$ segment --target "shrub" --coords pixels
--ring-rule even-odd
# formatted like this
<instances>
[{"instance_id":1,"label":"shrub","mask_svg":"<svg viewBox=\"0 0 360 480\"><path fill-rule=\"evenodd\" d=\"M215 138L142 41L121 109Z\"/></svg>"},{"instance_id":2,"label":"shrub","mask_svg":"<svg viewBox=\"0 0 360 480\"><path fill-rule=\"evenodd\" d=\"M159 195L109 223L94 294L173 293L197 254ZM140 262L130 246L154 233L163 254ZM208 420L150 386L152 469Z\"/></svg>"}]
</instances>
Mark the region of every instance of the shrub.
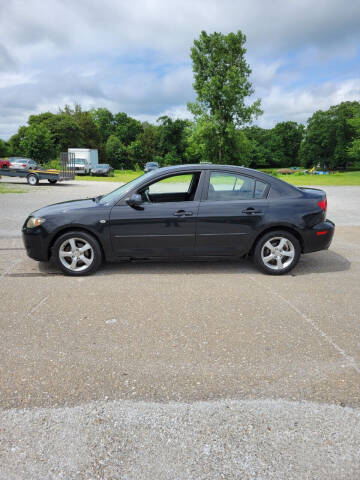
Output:
<instances>
[{"instance_id":1,"label":"shrub","mask_svg":"<svg viewBox=\"0 0 360 480\"><path fill-rule=\"evenodd\" d=\"M53 169L60 169L60 160L58 159L54 159L44 164L44 168Z\"/></svg>"}]
</instances>

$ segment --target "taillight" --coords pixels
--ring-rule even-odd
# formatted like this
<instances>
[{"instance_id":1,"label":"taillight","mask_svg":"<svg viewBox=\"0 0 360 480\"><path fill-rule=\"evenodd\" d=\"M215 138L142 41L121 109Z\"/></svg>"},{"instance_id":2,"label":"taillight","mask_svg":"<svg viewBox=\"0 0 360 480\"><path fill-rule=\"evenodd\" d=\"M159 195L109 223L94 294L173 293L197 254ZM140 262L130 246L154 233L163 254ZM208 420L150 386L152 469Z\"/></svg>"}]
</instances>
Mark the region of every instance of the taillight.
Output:
<instances>
[{"instance_id":1,"label":"taillight","mask_svg":"<svg viewBox=\"0 0 360 480\"><path fill-rule=\"evenodd\" d=\"M327 199L325 196L325 199L318 201L317 204L325 213L327 209Z\"/></svg>"},{"instance_id":2,"label":"taillight","mask_svg":"<svg viewBox=\"0 0 360 480\"><path fill-rule=\"evenodd\" d=\"M26 167L26 164L22 164L22 167Z\"/></svg>"}]
</instances>

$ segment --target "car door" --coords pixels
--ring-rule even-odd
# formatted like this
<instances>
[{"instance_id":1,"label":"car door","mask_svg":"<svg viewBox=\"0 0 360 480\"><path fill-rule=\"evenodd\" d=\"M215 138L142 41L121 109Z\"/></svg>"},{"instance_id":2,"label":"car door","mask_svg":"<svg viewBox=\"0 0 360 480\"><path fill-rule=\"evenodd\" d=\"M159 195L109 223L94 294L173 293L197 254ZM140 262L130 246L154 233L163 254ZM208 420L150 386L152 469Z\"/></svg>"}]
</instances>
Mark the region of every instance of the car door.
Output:
<instances>
[{"instance_id":1,"label":"car door","mask_svg":"<svg viewBox=\"0 0 360 480\"><path fill-rule=\"evenodd\" d=\"M232 255L240 255L248 252L257 231L263 223L268 207L266 197L269 187L265 182L260 181L253 177L246 175L231 172L214 170L207 173L202 197L199 208L196 241L196 254L201 256Z\"/></svg>"},{"instance_id":2,"label":"car door","mask_svg":"<svg viewBox=\"0 0 360 480\"><path fill-rule=\"evenodd\" d=\"M112 246L116 256L141 258L152 257L176 257L193 256L195 252L195 242L196 222L200 200L201 171L192 171L184 173L162 177L129 193L129 195L136 193L142 195L143 203L136 208L129 206L124 199L113 207L110 214L110 227Z\"/></svg>"}]
</instances>

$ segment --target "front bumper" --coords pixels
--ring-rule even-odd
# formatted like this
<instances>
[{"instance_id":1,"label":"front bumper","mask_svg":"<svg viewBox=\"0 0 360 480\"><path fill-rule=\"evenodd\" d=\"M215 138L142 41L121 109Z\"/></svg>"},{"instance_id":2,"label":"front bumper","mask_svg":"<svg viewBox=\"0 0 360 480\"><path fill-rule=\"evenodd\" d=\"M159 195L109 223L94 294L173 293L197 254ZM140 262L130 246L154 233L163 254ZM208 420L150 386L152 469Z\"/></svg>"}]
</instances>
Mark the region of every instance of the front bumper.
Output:
<instances>
[{"instance_id":1,"label":"front bumper","mask_svg":"<svg viewBox=\"0 0 360 480\"><path fill-rule=\"evenodd\" d=\"M308 253L328 249L332 241L335 229L335 225L331 220L327 220L322 222L303 232L303 253Z\"/></svg>"},{"instance_id":2,"label":"front bumper","mask_svg":"<svg viewBox=\"0 0 360 480\"><path fill-rule=\"evenodd\" d=\"M23 227L22 232L22 237L25 248L28 256L33 259L39 261L49 261L49 247L48 242L44 236L44 232L42 231L41 226L31 229Z\"/></svg>"}]
</instances>

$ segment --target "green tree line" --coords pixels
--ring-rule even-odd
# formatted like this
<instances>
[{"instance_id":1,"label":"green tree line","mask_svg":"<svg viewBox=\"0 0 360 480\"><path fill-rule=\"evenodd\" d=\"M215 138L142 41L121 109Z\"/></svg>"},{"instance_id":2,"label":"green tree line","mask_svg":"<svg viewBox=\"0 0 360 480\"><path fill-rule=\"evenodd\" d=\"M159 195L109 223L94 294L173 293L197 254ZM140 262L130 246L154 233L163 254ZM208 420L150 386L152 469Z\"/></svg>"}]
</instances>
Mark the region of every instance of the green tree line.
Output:
<instances>
[{"instance_id":1,"label":"green tree line","mask_svg":"<svg viewBox=\"0 0 360 480\"><path fill-rule=\"evenodd\" d=\"M203 31L192 47L191 54L194 76L194 89L197 95L196 100L188 105L193 120L175 119L165 116L159 117L155 123L141 122L123 112L114 113L105 108L100 108L84 111L80 105L66 106L55 113L47 112L30 116L26 125L21 127L7 142L0 139L0 157L13 156L24 156L33 158L43 164L56 158L70 147L79 148L95 148L99 150L100 161L109 163L116 169L130 169L143 168L146 162L157 161L163 166L176 164L205 162L242 165L254 168L274 168L296 166L310 167L319 165L323 168L336 169L360 166L360 102L342 102L325 111L317 110L304 125L293 121L283 121L268 129L262 128L252 123L262 113L260 99L249 102L254 92L250 79L251 70L246 61L245 35L240 31L226 35L217 32L209 34Z\"/></svg>"}]
</instances>

